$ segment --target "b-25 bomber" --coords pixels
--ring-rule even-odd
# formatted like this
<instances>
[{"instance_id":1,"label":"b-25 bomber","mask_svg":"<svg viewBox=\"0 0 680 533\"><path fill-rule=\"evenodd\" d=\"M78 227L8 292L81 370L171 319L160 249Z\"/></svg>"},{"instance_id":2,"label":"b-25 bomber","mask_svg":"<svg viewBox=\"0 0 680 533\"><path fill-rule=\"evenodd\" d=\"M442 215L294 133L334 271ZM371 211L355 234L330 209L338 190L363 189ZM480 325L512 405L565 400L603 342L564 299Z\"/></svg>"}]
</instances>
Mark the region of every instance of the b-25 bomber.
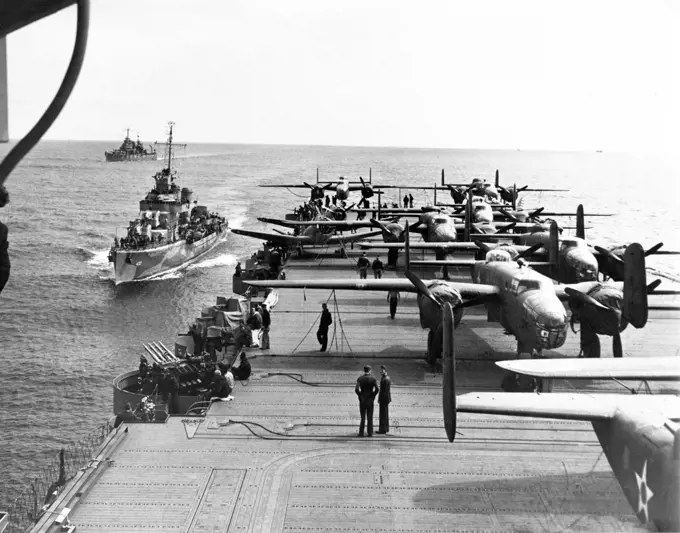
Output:
<instances>
[{"instance_id":1,"label":"b-25 bomber","mask_svg":"<svg viewBox=\"0 0 680 533\"><path fill-rule=\"evenodd\" d=\"M477 267L473 284L441 280L421 280L409 270L408 228L406 234L406 279L401 278L366 280L346 279L304 280L248 281L250 285L277 288L333 289L338 290L394 290L418 293L418 304L421 326L428 330L428 361L433 364L441 346L441 323L439 309L444 302L450 303L454 311L455 326L460 323L465 307L486 305L489 320L499 322L505 331L515 336L518 344L517 354L559 348L565 343L569 324L563 300L581 308L580 320L594 336L589 342L600 344L595 333L600 332L614 336L616 355L621 355L619 333L629 323L638 328L644 327L647 319L647 290L644 263L644 253L639 245L631 245L627 252L627 275L624 283L608 284L601 302L596 296L588 295L599 282L587 282L558 286L550 279L531 268L510 260L507 254L490 254L487 262Z\"/></svg>"},{"instance_id":2,"label":"b-25 bomber","mask_svg":"<svg viewBox=\"0 0 680 533\"><path fill-rule=\"evenodd\" d=\"M557 392L549 394L493 392L474 392L457 395L456 390L454 313L450 305L446 303L442 308L443 339L442 346L443 377L442 384L442 402L445 431L450 442L454 442L457 434L457 412L587 421L591 423L614 474L635 514L644 525L651 524L659 531L680 531L680 472L678 465L680 458L680 400L675 394L641 395L567 393ZM680 380L680 368L675 357L639 357L640 358L592 360L550 360L504 361L496 364L510 371L542 379L599 379Z\"/></svg>"}]
</instances>

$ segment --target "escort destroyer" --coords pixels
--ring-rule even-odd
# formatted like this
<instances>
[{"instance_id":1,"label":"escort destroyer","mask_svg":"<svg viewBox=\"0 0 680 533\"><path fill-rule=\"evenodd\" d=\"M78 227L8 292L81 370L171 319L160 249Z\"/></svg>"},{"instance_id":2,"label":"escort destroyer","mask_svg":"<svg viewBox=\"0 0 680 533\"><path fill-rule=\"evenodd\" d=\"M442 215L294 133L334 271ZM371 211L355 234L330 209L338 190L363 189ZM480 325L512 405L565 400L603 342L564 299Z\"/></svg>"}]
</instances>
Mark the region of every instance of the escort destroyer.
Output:
<instances>
[{"instance_id":1,"label":"escort destroyer","mask_svg":"<svg viewBox=\"0 0 680 533\"><path fill-rule=\"evenodd\" d=\"M170 123L168 146L167 166L153 176L155 185L140 202L140 217L129 223L126 236L120 239L116 237L108 257L114 268L116 285L127 282L152 279L183 268L226 240L228 227L228 223L226 219L208 211L207 206L197 205L192 189L182 188L177 184L177 171L172 169L172 131L173 123Z\"/></svg>"}]
</instances>

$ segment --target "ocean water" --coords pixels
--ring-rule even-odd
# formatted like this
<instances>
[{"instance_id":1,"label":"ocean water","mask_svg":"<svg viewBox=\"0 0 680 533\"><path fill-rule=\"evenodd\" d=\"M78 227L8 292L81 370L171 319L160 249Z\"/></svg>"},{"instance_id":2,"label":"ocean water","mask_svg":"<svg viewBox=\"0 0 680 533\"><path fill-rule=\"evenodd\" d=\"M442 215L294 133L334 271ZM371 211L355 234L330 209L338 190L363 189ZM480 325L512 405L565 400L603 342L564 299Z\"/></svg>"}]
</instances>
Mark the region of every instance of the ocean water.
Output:
<instances>
[{"instance_id":1,"label":"ocean water","mask_svg":"<svg viewBox=\"0 0 680 533\"><path fill-rule=\"evenodd\" d=\"M0 464L4 465L0 494L0 510L6 509L19 491L65 445L83 438L111 415L113 377L136 367L145 342L161 340L168 346L217 295L230 295L232 271L237 259L251 254L262 243L236 235L185 271L154 281L114 287L106 255L113 238L138 213L138 202L153 185L152 175L161 168L161 162L105 163L103 152L117 146L119 141L104 142L46 141L38 144L7 181L12 203L0 211L0 219L9 226L12 271L9 283L0 297L0 428ZM678 161L613 153L594 153L245 145L191 145L174 160L180 174L180 184L194 189L200 203L227 216L232 227L265 228L255 217L267 215L281 217L308 196L304 189L261 189L257 184L314 182L317 166L322 179L367 177L371 167L374 183L428 185L439 182L441 169L445 167L448 181L469 181L476 176L492 180L495 169L500 169L502 183L571 189L569 193L526 193L525 206L572 212L582 202L587 211L618 213L615 217L590 220L587 237L604 244L640 241L646 248L662 240L669 249L680 249L680 217L676 197L680 175ZM680 270L674 258L656 257L648 262L659 270L678 277ZM418 207L433 200L432 192L410 190ZM404 195L404 190L386 193L388 201ZM12 147L0 144L0 158Z\"/></svg>"}]
</instances>

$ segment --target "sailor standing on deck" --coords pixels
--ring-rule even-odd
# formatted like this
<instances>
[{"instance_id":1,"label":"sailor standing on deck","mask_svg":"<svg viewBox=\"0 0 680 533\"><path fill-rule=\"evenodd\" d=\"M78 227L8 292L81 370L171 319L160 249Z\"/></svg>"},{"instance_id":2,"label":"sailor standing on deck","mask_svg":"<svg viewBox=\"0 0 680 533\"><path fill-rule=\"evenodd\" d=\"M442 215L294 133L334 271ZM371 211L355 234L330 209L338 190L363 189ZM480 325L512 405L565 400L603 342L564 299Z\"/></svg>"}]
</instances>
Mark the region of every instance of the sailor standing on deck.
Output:
<instances>
[{"instance_id":1,"label":"sailor standing on deck","mask_svg":"<svg viewBox=\"0 0 680 533\"><path fill-rule=\"evenodd\" d=\"M389 403L391 403L391 380L387 374L386 366L381 366L381 374L380 389L378 397L379 409L379 426L378 433L385 434L389 432Z\"/></svg>"},{"instance_id":2,"label":"sailor standing on deck","mask_svg":"<svg viewBox=\"0 0 680 533\"><path fill-rule=\"evenodd\" d=\"M364 374L358 378L356 383L355 392L359 399L359 403L361 419L359 430L358 437L364 437L364 429L367 419L367 431L368 437L373 437L373 417L374 399L380 390L376 380L371 374L371 367L367 365L364 368Z\"/></svg>"},{"instance_id":3,"label":"sailor standing on deck","mask_svg":"<svg viewBox=\"0 0 680 533\"><path fill-rule=\"evenodd\" d=\"M379 258L379 256L376 256L376 257L372 264L372 267L375 279L381 279L383 274L384 266L382 262Z\"/></svg>"},{"instance_id":4,"label":"sailor standing on deck","mask_svg":"<svg viewBox=\"0 0 680 533\"><path fill-rule=\"evenodd\" d=\"M360 279L367 279L367 271L370 263L367 257L367 253L364 251L362 255L357 262L357 267L358 265L360 275Z\"/></svg>"},{"instance_id":5,"label":"sailor standing on deck","mask_svg":"<svg viewBox=\"0 0 680 533\"><path fill-rule=\"evenodd\" d=\"M318 341L321 345L320 351L325 352L327 348L328 338L328 331L329 327L332 323L332 317L330 312L327 308L327 304L323 303L322 306L322 311L320 319L320 324L317 333L317 337Z\"/></svg>"},{"instance_id":6,"label":"sailor standing on deck","mask_svg":"<svg viewBox=\"0 0 680 533\"><path fill-rule=\"evenodd\" d=\"M271 323L270 313L265 304L259 307L262 319L262 326L260 340L260 348L263 350L270 350L270 339L269 335Z\"/></svg>"},{"instance_id":7,"label":"sailor standing on deck","mask_svg":"<svg viewBox=\"0 0 680 533\"><path fill-rule=\"evenodd\" d=\"M387 300L389 301L390 311L390 315L393 320L396 313L398 302L400 298L400 292L393 288L388 291Z\"/></svg>"}]
</instances>

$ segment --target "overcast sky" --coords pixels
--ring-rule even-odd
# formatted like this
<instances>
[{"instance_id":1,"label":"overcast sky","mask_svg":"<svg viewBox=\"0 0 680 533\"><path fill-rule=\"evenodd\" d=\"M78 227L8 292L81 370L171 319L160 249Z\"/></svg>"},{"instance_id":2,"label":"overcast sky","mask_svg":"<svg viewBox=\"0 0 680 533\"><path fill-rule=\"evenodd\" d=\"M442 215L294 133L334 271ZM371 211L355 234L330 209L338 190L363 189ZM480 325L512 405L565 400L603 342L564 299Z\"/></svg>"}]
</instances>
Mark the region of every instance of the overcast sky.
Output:
<instances>
[{"instance_id":1,"label":"overcast sky","mask_svg":"<svg viewBox=\"0 0 680 533\"><path fill-rule=\"evenodd\" d=\"M161 141L168 119L176 122L177 141L206 142L531 149L650 151L675 151L680 144L680 23L680 1L518 1L276 0L93 0L88 50L78 84L65 109L45 137L51 139L120 140L128 126L146 142ZM23 137L45 109L59 85L69 61L75 33L76 10L74 6L8 36L10 137Z\"/></svg>"}]
</instances>

